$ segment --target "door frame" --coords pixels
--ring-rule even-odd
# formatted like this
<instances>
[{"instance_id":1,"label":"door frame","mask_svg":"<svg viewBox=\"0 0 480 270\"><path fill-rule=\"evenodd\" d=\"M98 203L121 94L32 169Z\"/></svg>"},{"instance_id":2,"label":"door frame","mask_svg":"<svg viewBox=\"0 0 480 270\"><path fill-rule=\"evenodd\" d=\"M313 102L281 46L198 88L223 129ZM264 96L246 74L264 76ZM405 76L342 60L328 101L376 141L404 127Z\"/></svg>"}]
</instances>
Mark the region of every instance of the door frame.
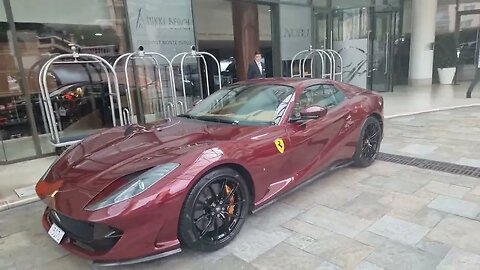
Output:
<instances>
[{"instance_id":1,"label":"door frame","mask_svg":"<svg viewBox=\"0 0 480 270\"><path fill-rule=\"evenodd\" d=\"M370 23L370 27L368 39L369 44L368 55L368 67L367 84L367 88L373 89L373 85L374 81L373 74L374 51L373 44L375 40L376 36L376 20L378 15L383 14L381 15L387 14L389 21L389 25L387 33L387 41L385 45L387 49L385 57L385 68L384 75L386 76L385 91L381 92L393 92L394 80L393 74L394 70L394 63L395 59L394 50L395 39L398 38L399 33L397 33L396 28L397 24L401 23L400 10L393 9L391 10L386 10L376 11L372 6L369 19Z\"/></svg>"},{"instance_id":2,"label":"door frame","mask_svg":"<svg viewBox=\"0 0 480 270\"><path fill-rule=\"evenodd\" d=\"M468 10L463 11L459 11L459 1L457 0L456 6L455 27L454 38L457 58L456 65L456 70L453 82L453 84L458 84L458 77L459 71L462 65L459 61L460 51L460 37L461 17L465 15L480 15L480 9ZM474 66L479 69L480 60L479 49L480 51L479 44L479 31L477 28L477 42L475 50Z\"/></svg>"},{"instance_id":3,"label":"door frame","mask_svg":"<svg viewBox=\"0 0 480 270\"><path fill-rule=\"evenodd\" d=\"M389 33L387 61L388 65L386 72L387 72L387 83L385 88L385 92L393 92L394 80L393 76L395 59L394 50L395 39L398 38L402 31L403 12L402 8L377 9L373 6L368 7L369 16L368 17L368 24L369 32L368 30L367 67L367 81L366 86L368 89L372 89L373 83L373 73L372 75L373 67L373 42L375 38L374 33L375 35L375 21L377 14L391 13L391 19ZM312 36L312 44L318 47L317 40L319 31L317 21L320 13L326 15L326 48L333 49L333 13L337 10L357 9L355 8L345 8L337 9L330 6L326 8L320 7L313 7L312 12L312 32L314 33ZM360 10L362 7L358 7Z\"/></svg>"}]
</instances>

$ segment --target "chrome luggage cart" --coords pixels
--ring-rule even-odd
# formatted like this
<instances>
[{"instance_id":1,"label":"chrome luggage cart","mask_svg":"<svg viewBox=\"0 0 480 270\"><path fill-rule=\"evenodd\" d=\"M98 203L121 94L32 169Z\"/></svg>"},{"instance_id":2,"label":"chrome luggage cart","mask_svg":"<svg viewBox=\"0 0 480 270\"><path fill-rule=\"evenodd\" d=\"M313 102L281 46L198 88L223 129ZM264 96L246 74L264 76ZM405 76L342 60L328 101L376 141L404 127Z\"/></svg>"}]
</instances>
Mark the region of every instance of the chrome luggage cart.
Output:
<instances>
[{"instance_id":1,"label":"chrome luggage cart","mask_svg":"<svg viewBox=\"0 0 480 270\"><path fill-rule=\"evenodd\" d=\"M187 111L191 108L189 105L185 84L189 82L186 79L185 68L185 60L188 58L192 58L196 60L200 59L204 65L203 73L206 79L206 88L207 96L211 94L210 87L209 76L207 62L205 58L206 56L212 59L215 63L217 68L218 76L216 79L214 76L214 81L218 81L219 88L222 88L222 80L221 69L220 64L217 58L213 55L207 52L202 52L196 50L195 46L192 46L190 52L186 52L180 53L173 57L171 61L172 65L178 57L180 60L180 72L182 87L182 93L183 95L182 100L176 100L176 93L174 94L175 100L175 111L179 114L185 113ZM200 97L204 100L203 90ZM202 72L199 72L201 77ZM193 107L193 102L191 104Z\"/></svg>"},{"instance_id":2,"label":"chrome luggage cart","mask_svg":"<svg viewBox=\"0 0 480 270\"><path fill-rule=\"evenodd\" d=\"M113 67L115 71L123 60L123 74L125 82L126 98L126 105L122 111L125 124L137 123L138 120L135 114L134 105L132 101L132 94L137 95L139 101L135 105L140 107L140 113L145 117L144 121L149 122L166 118L172 117L176 115L175 104L176 100L175 91L175 83L173 75L173 68L171 62L165 55L155 52L145 52L143 46L139 46L138 50L135 52L123 54L114 62ZM143 76L145 80L144 84L135 80L135 92L131 88L131 80L130 75L135 76L138 69L142 69ZM162 61L165 68L164 72L166 76L162 76ZM153 86L154 91L149 91L149 86ZM136 90L140 84L140 93ZM151 66L153 73L148 72ZM132 73L129 72L129 67L132 68ZM149 80L150 75L154 79ZM165 89L170 89L170 91L165 91ZM143 92L141 88L146 89ZM148 63L152 64L149 66Z\"/></svg>"},{"instance_id":3,"label":"chrome luggage cart","mask_svg":"<svg viewBox=\"0 0 480 270\"><path fill-rule=\"evenodd\" d=\"M70 44L72 50L72 54L62 54L54 56L44 63L40 70L38 79L40 88L41 98L45 112L46 120L48 123L48 130L51 136L51 142L58 155L67 147L80 141L91 133L86 133L71 135L60 134L62 131L62 127L60 117L62 114L61 108L53 105L52 98L54 96L62 91L62 87L55 89L49 89L48 81L48 77L50 70L53 65L96 65L100 66L102 72L106 75L108 92L108 97L112 124L113 126L124 125L120 103L119 87L117 75L111 64L101 57L92 54L78 53L76 45ZM116 107L119 111L117 116Z\"/></svg>"},{"instance_id":4,"label":"chrome luggage cart","mask_svg":"<svg viewBox=\"0 0 480 270\"><path fill-rule=\"evenodd\" d=\"M321 71L319 75L317 74L321 79L327 79L336 80L339 76L339 81L343 81L343 60L339 53L333 50L327 49L313 49L311 45L309 49L298 52L293 58L291 62L291 77L312 78L316 77L315 74L315 58L317 55L321 62L320 67ZM310 64L310 70L306 69L308 61ZM298 63L297 68L297 72L295 72L295 64Z\"/></svg>"}]
</instances>

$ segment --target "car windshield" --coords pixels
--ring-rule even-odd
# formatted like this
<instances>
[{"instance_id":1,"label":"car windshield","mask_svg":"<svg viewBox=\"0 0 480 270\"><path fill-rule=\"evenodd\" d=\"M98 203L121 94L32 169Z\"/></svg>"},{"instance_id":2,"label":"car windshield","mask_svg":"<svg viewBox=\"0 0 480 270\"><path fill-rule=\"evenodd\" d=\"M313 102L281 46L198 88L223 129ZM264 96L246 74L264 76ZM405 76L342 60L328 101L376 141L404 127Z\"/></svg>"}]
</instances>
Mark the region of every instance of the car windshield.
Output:
<instances>
[{"instance_id":1,"label":"car windshield","mask_svg":"<svg viewBox=\"0 0 480 270\"><path fill-rule=\"evenodd\" d=\"M181 116L206 121L220 122L243 125L273 125L279 123L294 93L294 89L292 87L280 85L267 85L250 84L246 85L237 85L224 88L217 91L195 106L186 114Z\"/></svg>"}]
</instances>

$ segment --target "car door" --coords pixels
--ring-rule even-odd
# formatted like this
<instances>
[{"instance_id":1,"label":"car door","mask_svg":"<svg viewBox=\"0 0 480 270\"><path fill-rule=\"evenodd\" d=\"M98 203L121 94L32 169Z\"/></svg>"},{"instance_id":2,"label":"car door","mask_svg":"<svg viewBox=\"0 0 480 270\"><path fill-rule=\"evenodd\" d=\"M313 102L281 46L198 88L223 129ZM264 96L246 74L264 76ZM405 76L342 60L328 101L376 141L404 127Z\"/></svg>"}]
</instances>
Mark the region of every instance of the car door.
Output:
<instances>
[{"instance_id":1,"label":"car door","mask_svg":"<svg viewBox=\"0 0 480 270\"><path fill-rule=\"evenodd\" d=\"M337 136L341 131L349 117L349 112L343 104L346 100L345 95L333 85L329 84L317 84L306 87L296 99L291 119L298 118L301 110L313 106L319 106L327 108L328 112L323 118L309 120L298 122L289 122L287 125L287 132L289 137L290 147L289 159L284 169L295 175L295 181L301 181L307 179L326 167L328 162L335 154L335 145L337 142Z\"/></svg>"}]
</instances>

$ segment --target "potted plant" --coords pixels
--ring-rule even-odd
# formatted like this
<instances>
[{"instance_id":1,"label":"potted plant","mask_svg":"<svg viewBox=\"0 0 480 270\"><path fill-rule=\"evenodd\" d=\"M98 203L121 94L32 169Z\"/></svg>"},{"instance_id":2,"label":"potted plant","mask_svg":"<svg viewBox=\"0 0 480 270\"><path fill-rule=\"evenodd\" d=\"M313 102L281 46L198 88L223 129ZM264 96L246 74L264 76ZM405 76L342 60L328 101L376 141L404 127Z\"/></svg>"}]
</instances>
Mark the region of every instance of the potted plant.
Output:
<instances>
[{"instance_id":1,"label":"potted plant","mask_svg":"<svg viewBox=\"0 0 480 270\"><path fill-rule=\"evenodd\" d=\"M455 41L453 35L447 36L442 36L438 38L436 42L434 54L435 66L438 72L440 84L452 84L455 76L457 59Z\"/></svg>"}]
</instances>

